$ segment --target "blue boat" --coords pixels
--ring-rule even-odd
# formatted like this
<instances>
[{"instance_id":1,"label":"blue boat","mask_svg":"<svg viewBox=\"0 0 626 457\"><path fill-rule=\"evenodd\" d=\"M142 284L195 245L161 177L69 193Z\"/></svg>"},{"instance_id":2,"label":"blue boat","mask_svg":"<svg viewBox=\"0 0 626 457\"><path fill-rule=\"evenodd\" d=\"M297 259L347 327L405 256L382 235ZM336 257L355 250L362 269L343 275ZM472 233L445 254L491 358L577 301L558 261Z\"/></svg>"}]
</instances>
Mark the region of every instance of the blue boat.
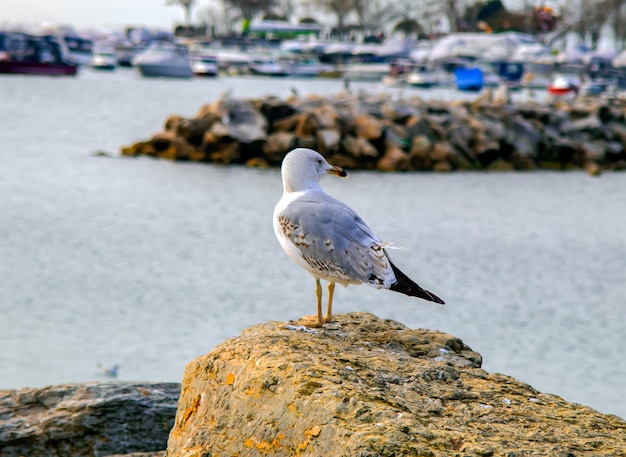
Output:
<instances>
[{"instance_id":1,"label":"blue boat","mask_svg":"<svg viewBox=\"0 0 626 457\"><path fill-rule=\"evenodd\" d=\"M456 68L454 72L457 89L463 91L479 91L483 88L484 84L483 71L479 68Z\"/></svg>"},{"instance_id":2,"label":"blue boat","mask_svg":"<svg viewBox=\"0 0 626 457\"><path fill-rule=\"evenodd\" d=\"M494 64L497 73L505 82L512 83L520 83L525 71L523 62L499 61Z\"/></svg>"}]
</instances>

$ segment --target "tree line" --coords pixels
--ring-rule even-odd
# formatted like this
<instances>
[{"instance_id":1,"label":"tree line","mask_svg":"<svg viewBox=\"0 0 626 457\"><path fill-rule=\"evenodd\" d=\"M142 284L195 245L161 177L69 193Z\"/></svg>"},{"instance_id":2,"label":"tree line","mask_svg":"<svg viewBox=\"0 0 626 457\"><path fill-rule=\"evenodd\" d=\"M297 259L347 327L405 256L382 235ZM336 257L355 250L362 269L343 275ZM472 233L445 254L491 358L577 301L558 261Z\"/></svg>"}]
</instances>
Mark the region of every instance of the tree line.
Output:
<instances>
[{"instance_id":1,"label":"tree line","mask_svg":"<svg viewBox=\"0 0 626 457\"><path fill-rule=\"evenodd\" d=\"M251 0L213 0L200 11L203 17L201 21L210 26L215 24L233 29L241 20L268 19L318 23L332 27L335 35L345 35L348 31L356 29L366 32L371 32L382 29L396 31L417 36L430 36L445 31L453 32L486 30L491 31L513 30L539 34L545 32L546 25L537 22L537 11L550 11L554 16L553 25L561 30L577 34L581 40L596 47L603 31L611 33L618 45L626 46L626 0L569 0L551 1L552 9L546 8L546 0L525 0L519 10L513 11L506 8L506 3L499 0L478 1L474 0ZM181 6L185 12L185 23L191 24L192 14L199 5L197 0L165 0L167 4Z\"/></svg>"}]
</instances>

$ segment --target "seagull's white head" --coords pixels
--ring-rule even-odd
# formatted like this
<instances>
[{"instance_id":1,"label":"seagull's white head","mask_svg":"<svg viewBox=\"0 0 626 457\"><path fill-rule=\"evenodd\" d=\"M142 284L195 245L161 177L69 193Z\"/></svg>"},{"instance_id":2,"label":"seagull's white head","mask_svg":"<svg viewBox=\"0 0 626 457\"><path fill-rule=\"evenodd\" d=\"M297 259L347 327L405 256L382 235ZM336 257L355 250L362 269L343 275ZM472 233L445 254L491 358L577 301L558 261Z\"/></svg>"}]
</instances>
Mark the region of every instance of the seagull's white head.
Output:
<instances>
[{"instance_id":1,"label":"seagull's white head","mask_svg":"<svg viewBox=\"0 0 626 457\"><path fill-rule=\"evenodd\" d=\"M330 165L323 156L313 150L305 148L297 148L288 153L285 157L282 164L281 169L284 191L287 192L294 192L319 188L319 182L324 175L328 174L334 174L341 177L347 176L347 174L342 168Z\"/></svg>"}]
</instances>

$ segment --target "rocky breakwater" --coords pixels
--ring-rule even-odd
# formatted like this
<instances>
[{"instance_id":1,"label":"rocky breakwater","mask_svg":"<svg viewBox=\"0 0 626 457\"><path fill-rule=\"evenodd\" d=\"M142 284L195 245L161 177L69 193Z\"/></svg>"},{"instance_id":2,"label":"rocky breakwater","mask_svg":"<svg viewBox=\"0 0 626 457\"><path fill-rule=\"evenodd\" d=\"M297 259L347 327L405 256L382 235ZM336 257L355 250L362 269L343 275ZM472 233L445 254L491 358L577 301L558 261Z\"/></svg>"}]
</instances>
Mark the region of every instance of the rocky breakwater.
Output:
<instances>
[{"instance_id":1,"label":"rocky breakwater","mask_svg":"<svg viewBox=\"0 0 626 457\"><path fill-rule=\"evenodd\" d=\"M374 169L386 171L428 170L441 171L480 169L515 170L586 168L590 172L626 168L626 105L616 100L613 104L597 99L547 105L495 103L485 96L470 102L455 101L451 102L426 101L418 98L393 98L389 95L339 94L332 97L318 96L243 100L225 97L202 107L194 118L172 115L166 120L164 131L147 140L122 148L121 153L126 156L145 155L168 159L257 166L278 166L286 153L297 146L317 149L334 164L351 169Z\"/></svg>"},{"instance_id":2,"label":"rocky breakwater","mask_svg":"<svg viewBox=\"0 0 626 457\"><path fill-rule=\"evenodd\" d=\"M16 390L0 390L0 457L98 457L120 455L131 457L156 457L163 454L167 441L168 434L173 424L180 391L180 383L136 383L113 382L62 385L39 388L27 388Z\"/></svg>"},{"instance_id":3,"label":"rocky breakwater","mask_svg":"<svg viewBox=\"0 0 626 457\"><path fill-rule=\"evenodd\" d=\"M210 353L189 363L186 368L175 424L169 435L166 457L281 456L437 456L551 456L558 457L593 456L626 456L626 422L616 416L602 414L592 409L537 390L509 376L489 373L481 368L482 357L456 337L436 331L410 329L401 324L364 313L336 315L336 322L315 330L288 323L271 322L250 327L238 337L229 339Z\"/></svg>"}]
</instances>

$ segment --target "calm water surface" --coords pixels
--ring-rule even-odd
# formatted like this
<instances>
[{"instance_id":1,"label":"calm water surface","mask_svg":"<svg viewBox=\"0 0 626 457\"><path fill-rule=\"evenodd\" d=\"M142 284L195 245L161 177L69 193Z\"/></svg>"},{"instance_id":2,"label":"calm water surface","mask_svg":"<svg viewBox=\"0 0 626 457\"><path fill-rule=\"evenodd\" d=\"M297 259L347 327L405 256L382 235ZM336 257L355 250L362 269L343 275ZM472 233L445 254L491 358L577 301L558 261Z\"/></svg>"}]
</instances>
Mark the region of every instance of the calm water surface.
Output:
<instances>
[{"instance_id":1,"label":"calm water surface","mask_svg":"<svg viewBox=\"0 0 626 457\"><path fill-rule=\"evenodd\" d=\"M342 82L239 78L184 81L144 80L128 70L106 75L85 70L78 78L0 77L0 389L102 379L95 365L119 363L121 380L180 381L185 363L256 322L297 318L314 312L314 282L307 273L294 267L273 238L271 212L282 191L278 170L259 170L118 157L119 147L156 133L169 113L190 115L228 89L238 96L289 95L291 86L303 93L338 93ZM416 327L437 329L454 334L483 354L485 370L513 375L541 390L626 418L626 242L626 174L606 174L596 180L583 173L534 173L384 174L353 172L347 180L325 179L326 190L354 207L382 238L404 248L391 252L398 266L448 302L444 307L363 286L336 290L336 312L366 311ZM95 150L109 151L113 157L93 157ZM362 84L367 91L380 88Z\"/></svg>"}]
</instances>

